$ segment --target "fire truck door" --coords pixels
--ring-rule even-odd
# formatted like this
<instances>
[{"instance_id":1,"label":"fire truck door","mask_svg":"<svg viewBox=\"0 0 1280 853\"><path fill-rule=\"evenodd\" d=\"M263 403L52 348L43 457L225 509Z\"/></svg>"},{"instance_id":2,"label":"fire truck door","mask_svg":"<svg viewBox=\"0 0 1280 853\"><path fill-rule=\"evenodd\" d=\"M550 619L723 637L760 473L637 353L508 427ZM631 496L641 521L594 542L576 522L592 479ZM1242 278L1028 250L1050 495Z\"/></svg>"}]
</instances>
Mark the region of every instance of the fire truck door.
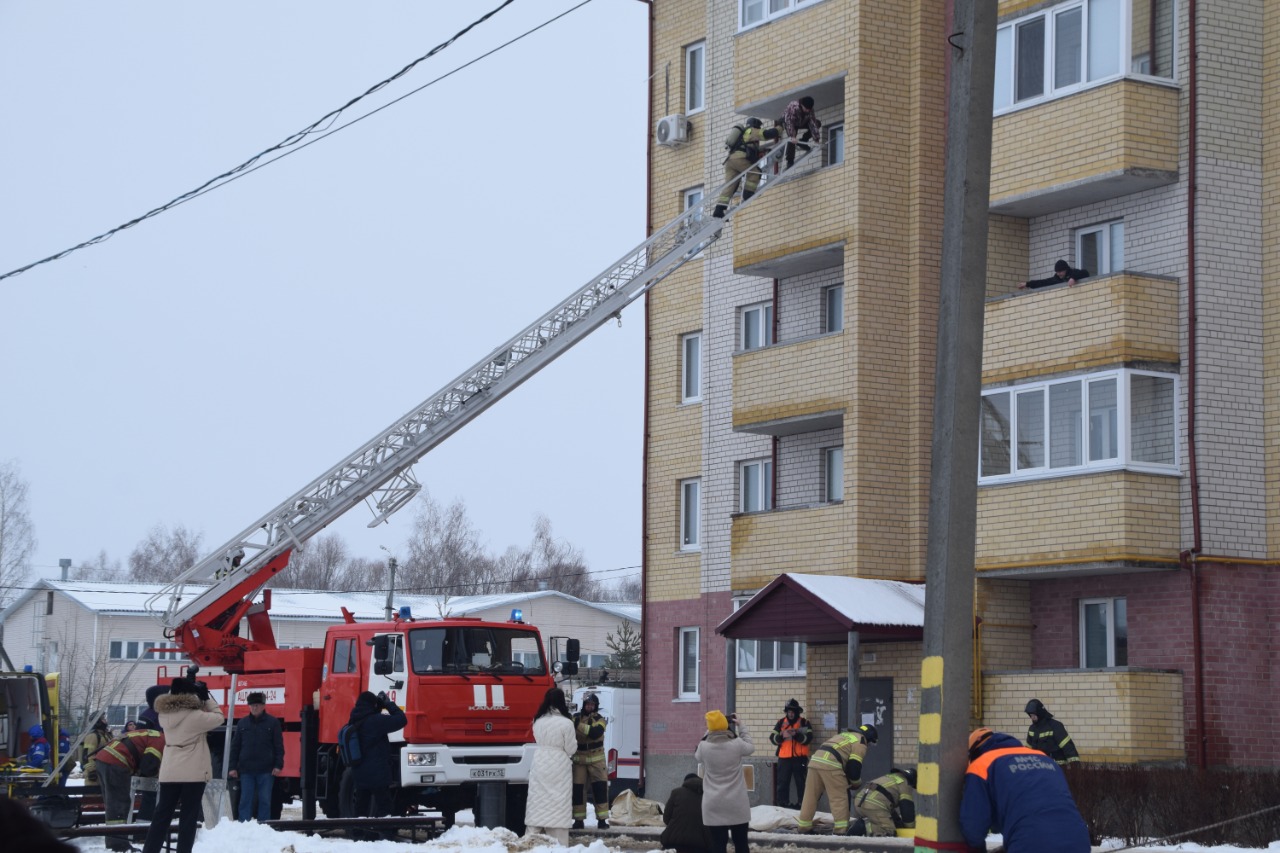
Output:
<instances>
[{"instance_id":1,"label":"fire truck door","mask_svg":"<svg viewBox=\"0 0 1280 853\"><path fill-rule=\"evenodd\" d=\"M386 634L388 642L388 654L387 661L391 664L389 672L379 673L374 649L370 646L369 681L369 690L374 693L384 692L404 710L408 711L406 704L410 693L405 688L407 683L406 660L404 637L401 633ZM404 729L390 734L389 739L393 742L402 742L404 738Z\"/></svg>"}]
</instances>

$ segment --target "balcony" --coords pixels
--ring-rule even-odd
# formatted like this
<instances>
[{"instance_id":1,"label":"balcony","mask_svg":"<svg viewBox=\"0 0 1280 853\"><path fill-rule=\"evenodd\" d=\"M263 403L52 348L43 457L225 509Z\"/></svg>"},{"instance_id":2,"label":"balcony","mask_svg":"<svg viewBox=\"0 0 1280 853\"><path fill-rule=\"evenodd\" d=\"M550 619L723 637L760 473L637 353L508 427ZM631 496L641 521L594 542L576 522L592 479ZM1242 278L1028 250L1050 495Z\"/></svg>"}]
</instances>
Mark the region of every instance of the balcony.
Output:
<instances>
[{"instance_id":1,"label":"balcony","mask_svg":"<svg viewBox=\"0 0 1280 853\"><path fill-rule=\"evenodd\" d=\"M1072 738L1084 762L1118 764L1183 762L1186 758L1183 686L1180 672L1130 668L1108 669L1036 670L1020 672L983 672L978 687L983 725L1016 734L1026 730L1027 718L1021 711L1029 696L1054 697L1049 707L1055 716L1067 721Z\"/></svg>"},{"instance_id":2,"label":"balcony","mask_svg":"<svg viewBox=\"0 0 1280 853\"><path fill-rule=\"evenodd\" d=\"M735 431L778 436L836 428L842 425L849 393L844 378L848 372L837 368L845 360L845 338L842 332L738 353L733 358L733 427Z\"/></svg>"},{"instance_id":3,"label":"balcony","mask_svg":"<svg viewBox=\"0 0 1280 853\"><path fill-rule=\"evenodd\" d=\"M732 518L731 541L732 586L736 589L760 589L783 573L821 571L827 567L848 565L852 555L853 526L851 522L852 506L846 503L834 503L737 515Z\"/></svg>"},{"instance_id":4,"label":"balcony","mask_svg":"<svg viewBox=\"0 0 1280 853\"><path fill-rule=\"evenodd\" d=\"M986 302L982 383L986 386L1068 371L1079 371L1134 362L1177 364L1180 359L1179 284L1176 279L1127 273L1087 279L1074 287L1061 286L1019 293Z\"/></svg>"},{"instance_id":5,"label":"balcony","mask_svg":"<svg viewBox=\"0 0 1280 853\"><path fill-rule=\"evenodd\" d=\"M990 208L993 213L1023 217L1037 216L1177 182L1179 163L1179 90L1176 86L1140 80L1122 79L1074 94L998 116L994 119Z\"/></svg>"}]
</instances>

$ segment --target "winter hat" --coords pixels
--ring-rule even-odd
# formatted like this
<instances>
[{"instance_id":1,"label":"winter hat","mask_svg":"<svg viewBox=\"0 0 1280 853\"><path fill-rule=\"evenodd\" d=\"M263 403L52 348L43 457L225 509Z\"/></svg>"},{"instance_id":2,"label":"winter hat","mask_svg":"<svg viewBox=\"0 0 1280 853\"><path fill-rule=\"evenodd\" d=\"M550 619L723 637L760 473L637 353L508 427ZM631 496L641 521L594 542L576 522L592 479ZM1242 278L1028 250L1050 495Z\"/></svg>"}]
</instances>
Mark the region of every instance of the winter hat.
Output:
<instances>
[{"instance_id":1,"label":"winter hat","mask_svg":"<svg viewBox=\"0 0 1280 853\"><path fill-rule=\"evenodd\" d=\"M194 694L197 692L193 683L188 679L179 677L172 680L169 692L171 695Z\"/></svg>"},{"instance_id":2,"label":"winter hat","mask_svg":"<svg viewBox=\"0 0 1280 853\"><path fill-rule=\"evenodd\" d=\"M248 705L261 704L266 704L265 694L261 692L252 692L248 694L246 701Z\"/></svg>"},{"instance_id":3,"label":"winter hat","mask_svg":"<svg viewBox=\"0 0 1280 853\"><path fill-rule=\"evenodd\" d=\"M1055 273L1058 272L1066 272L1070 269L1069 265L1065 260L1059 259L1055 264L1054 269Z\"/></svg>"},{"instance_id":4,"label":"winter hat","mask_svg":"<svg viewBox=\"0 0 1280 853\"><path fill-rule=\"evenodd\" d=\"M789 702L784 707L784 712L794 710L798 715L803 714L804 709L795 698L791 698Z\"/></svg>"},{"instance_id":5,"label":"winter hat","mask_svg":"<svg viewBox=\"0 0 1280 853\"><path fill-rule=\"evenodd\" d=\"M809 96L805 96L799 99L800 104L806 109L811 110L814 108L815 103L813 98Z\"/></svg>"},{"instance_id":6,"label":"winter hat","mask_svg":"<svg viewBox=\"0 0 1280 853\"><path fill-rule=\"evenodd\" d=\"M706 713L705 715L708 731L727 731L728 727L728 721L724 714L718 710L714 710Z\"/></svg>"}]
</instances>

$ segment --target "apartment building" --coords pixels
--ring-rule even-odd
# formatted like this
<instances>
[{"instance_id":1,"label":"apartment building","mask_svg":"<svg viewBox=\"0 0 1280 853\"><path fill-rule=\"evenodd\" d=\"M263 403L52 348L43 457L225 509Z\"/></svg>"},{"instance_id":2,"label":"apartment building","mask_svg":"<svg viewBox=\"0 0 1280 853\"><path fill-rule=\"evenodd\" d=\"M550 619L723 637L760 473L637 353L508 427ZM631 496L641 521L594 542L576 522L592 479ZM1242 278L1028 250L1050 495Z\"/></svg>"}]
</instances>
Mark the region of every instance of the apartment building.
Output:
<instances>
[{"instance_id":1,"label":"apartment building","mask_svg":"<svg viewBox=\"0 0 1280 853\"><path fill-rule=\"evenodd\" d=\"M676 118L688 132L681 145L651 141L651 228L720 185L725 133L749 115L772 121L793 98L813 96L824 128L821 166L769 189L730 219L721 238L648 295L645 479L645 768L650 795L659 797L689 771L706 710L733 705L754 732L765 733L794 696L824 737L848 720L882 722L877 762L915 764L921 643L916 635L837 623L810 591L775 586L783 574L924 582L939 280L945 275L986 277L976 568L974 720L1018 734L1026 728L1023 705L1036 696L1069 725L1085 761L1276 767L1280 750L1256 728L1279 697L1274 670L1280 482L1276 271L1278 150L1265 133L1277 124L1280 5L1259 0L1002 0L998 7L988 270L940 270L949 24L947 3L846 0L653 0L651 116ZM1020 283L1049 276L1059 258L1092 274L1078 283L1023 290ZM730 620L770 627L773 637L726 630L725 622L748 600L768 618ZM756 779L771 780L771 747L759 738ZM858 708L845 708L843 679L856 672ZM767 780L754 793L757 802L773 802ZM857 584L830 596L858 599Z\"/></svg>"}]
</instances>

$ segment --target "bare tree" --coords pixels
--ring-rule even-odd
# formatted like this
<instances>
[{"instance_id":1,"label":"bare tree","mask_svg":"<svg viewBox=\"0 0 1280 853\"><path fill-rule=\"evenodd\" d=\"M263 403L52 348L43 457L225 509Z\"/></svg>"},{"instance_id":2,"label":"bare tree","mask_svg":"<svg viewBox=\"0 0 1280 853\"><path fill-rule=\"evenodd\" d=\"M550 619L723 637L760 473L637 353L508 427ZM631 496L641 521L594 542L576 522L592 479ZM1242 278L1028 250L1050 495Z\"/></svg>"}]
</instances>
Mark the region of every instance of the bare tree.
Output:
<instances>
[{"instance_id":1,"label":"bare tree","mask_svg":"<svg viewBox=\"0 0 1280 853\"><path fill-rule=\"evenodd\" d=\"M485 554L478 531L467 516L465 503L458 499L444 509L425 492L419 498L419 505L412 532L405 544L409 556L401 563L396 586L406 592L420 594L483 594L501 591L495 561Z\"/></svg>"},{"instance_id":2,"label":"bare tree","mask_svg":"<svg viewBox=\"0 0 1280 853\"><path fill-rule=\"evenodd\" d=\"M279 573L272 584L277 588L332 590L339 589L342 578L350 561L348 545L339 533L331 532L316 537L309 542L303 550L294 552L290 562L290 571ZM353 586L348 589L357 589L361 586Z\"/></svg>"},{"instance_id":3,"label":"bare tree","mask_svg":"<svg viewBox=\"0 0 1280 853\"><path fill-rule=\"evenodd\" d=\"M28 483L21 477L20 468L15 460L0 463L0 610L15 598L30 574L30 558L37 544L27 502L28 494Z\"/></svg>"},{"instance_id":4,"label":"bare tree","mask_svg":"<svg viewBox=\"0 0 1280 853\"><path fill-rule=\"evenodd\" d=\"M59 701L64 727L74 736L91 726L90 715L104 708L108 697L114 685L109 682L109 646L104 642L95 647L92 624L80 620L73 620L62 624L57 639L59 649L58 670Z\"/></svg>"},{"instance_id":5,"label":"bare tree","mask_svg":"<svg viewBox=\"0 0 1280 853\"><path fill-rule=\"evenodd\" d=\"M541 589L552 589L587 600L598 598L601 591L600 584L591 577L581 551L569 543L556 539L553 534L550 520L544 515L539 515L534 522L534 538L528 550L529 557L523 575L511 578L508 589L512 591L535 591Z\"/></svg>"},{"instance_id":6,"label":"bare tree","mask_svg":"<svg viewBox=\"0 0 1280 853\"><path fill-rule=\"evenodd\" d=\"M642 599L642 585L639 575L619 580L613 585L602 590L601 600L631 603L640 603Z\"/></svg>"},{"instance_id":7,"label":"bare tree","mask_svg":"<svg viewBox=\"0 0 1280 853\"><path fill-rule=\"evenodd\" d=\"M141 582L166 582L193 565L199 560L202 534L190 531L180 524L168 530L161 524L156 524L148 534L147 538L138 544L128 558L131 580Z\"/></svg>"},{"instance_id":8,"label":"bare tree","mask_svg":"<svg viewBox=\"0 0 1280 853\"><path fill-rule=\"evenodd\" d=\"M70 579L100 582L118 582L125 579L125 574L121 561L111 559L103 548L93 560L82 560L78 565L74 565L70 572Z\"/></svg>"},{"instance_id":9,"label":"bare tree","mask_svg":"<svg viewBox=\"0 0 1280 853\"><path fill-rule=\"evenodd\" d=\"M385 590L388 582L386 561L360 557L350 558L335 584L333 590L346 591L354 591Z\"/></svg>"}]
</instances>

